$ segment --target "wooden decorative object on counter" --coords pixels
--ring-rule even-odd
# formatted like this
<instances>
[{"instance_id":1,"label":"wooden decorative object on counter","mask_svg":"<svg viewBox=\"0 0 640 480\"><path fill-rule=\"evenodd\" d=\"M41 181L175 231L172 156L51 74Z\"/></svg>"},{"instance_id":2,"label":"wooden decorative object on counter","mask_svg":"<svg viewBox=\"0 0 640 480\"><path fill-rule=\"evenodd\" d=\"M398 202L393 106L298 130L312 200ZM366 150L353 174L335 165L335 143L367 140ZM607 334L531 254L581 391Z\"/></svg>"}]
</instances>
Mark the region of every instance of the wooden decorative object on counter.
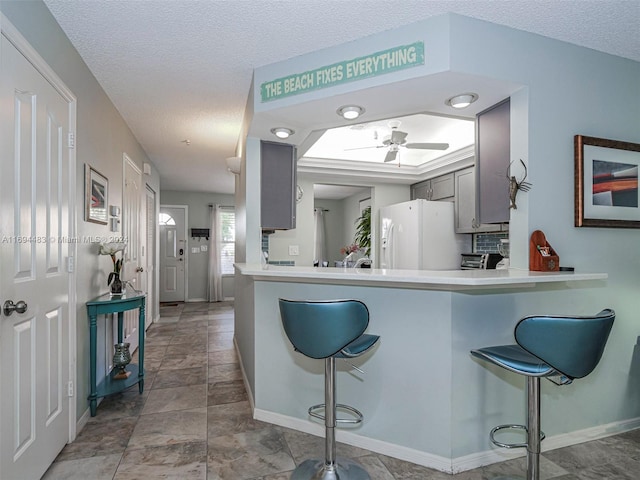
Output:
<instances>
[{"instance_id":1,"label":"wooden decorative object on counter","mask_svg":"<svg viewBox=\"0 0 640 480\"><path fill-rule=\"evenodd\" d=\"M539 230L537 230L532 233L530 240L530 246L529 271L541 271L545 272L552 271L559 271L559 257L553 248L549 245L543 232Z\"/></svg>"}]
</instances>

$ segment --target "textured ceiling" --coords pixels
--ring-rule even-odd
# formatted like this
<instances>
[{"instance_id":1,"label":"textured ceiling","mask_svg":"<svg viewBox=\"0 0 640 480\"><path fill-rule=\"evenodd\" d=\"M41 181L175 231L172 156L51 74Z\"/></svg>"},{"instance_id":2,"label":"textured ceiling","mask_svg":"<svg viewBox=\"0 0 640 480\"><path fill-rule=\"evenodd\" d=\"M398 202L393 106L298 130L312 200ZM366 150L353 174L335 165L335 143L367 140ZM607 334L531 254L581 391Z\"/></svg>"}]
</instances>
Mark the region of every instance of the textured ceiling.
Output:
<instances>
[{"instance_id":1,"label":"textured ceiling","mask_svg":"<svg viewBox=\"0 0 640 480\"><path fill-rule=\"evenodd\" d=\"M640 61L640 0L524 0L494 1L381 0L76 0L43 0L50 10L159 170L162 189L233 193L233 177L226 171L225 158L234 154L254 68L350 41L447 12L459 13ZM192 142L189 146L182 142L186 138Z\"/></svg>"}]
</instances>

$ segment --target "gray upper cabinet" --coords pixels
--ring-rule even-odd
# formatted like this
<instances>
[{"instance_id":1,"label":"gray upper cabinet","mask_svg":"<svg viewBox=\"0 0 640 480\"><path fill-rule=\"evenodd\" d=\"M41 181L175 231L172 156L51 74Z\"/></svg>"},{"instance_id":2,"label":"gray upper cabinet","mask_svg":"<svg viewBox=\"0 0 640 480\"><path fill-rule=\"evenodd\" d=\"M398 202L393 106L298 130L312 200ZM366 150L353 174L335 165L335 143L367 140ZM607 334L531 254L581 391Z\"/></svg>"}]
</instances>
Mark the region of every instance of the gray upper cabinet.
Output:
<instances>
[{"instance_id":1,"label":"gray upper cabinet","mask_svg":"<svg viewBox=\"0 0 640 480\"><path fill-rule=\"evenodd\" d=\"M276 142L261 141L261 226L263 230L284 230L296 228L296 186L297 182L296 169L297 156L295 146Z\"/></svg>"},{"instance_id":2,"label":"gray upper cabinet","mask_svg":"<svg viewBox=\"0 0 640 480\"><path fill-rule=\"evenodd\" d=\"M455 172L455 219L456 233L479 233L500 231L504 224L481 224L477 221L476 210L475 167L472 166Z\"/></svg>"},{"instance_id":3,"label":"gray upper cabinet","mask_svg":"<svg viewBox=\"0 0 640 480\"><path fill-rule=\"evenodd\" d=\"M454 173L449 173L415 184L411 186L411 199L442 200L453 201L455 192L454 189Z\"/></svg>"},{"instance_id":4,"label":"gray upper cabinet","mask_svg":"<svg viewBox=\"0 0 640 480\"><path fill-rule=\"evenodd\" d=\"M476 164L478 178L477 185L477 210L480 223L498 223L509 222L509 181L507 177L510 160L510 100L507 99L478 114L476 121Z\"/></svg>"}]
</instances>

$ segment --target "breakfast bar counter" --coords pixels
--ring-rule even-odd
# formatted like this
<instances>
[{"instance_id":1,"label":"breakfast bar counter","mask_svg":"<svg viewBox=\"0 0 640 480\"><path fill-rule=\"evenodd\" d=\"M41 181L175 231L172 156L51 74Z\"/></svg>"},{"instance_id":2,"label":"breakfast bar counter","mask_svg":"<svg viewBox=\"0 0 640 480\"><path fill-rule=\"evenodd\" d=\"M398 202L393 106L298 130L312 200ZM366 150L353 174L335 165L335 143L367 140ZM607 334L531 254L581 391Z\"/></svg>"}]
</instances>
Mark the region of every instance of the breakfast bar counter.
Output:
<instances>
[{"instance_id":1,"label":"breakfast bar counter","mask_svg":"<svg viewBox=\"0 0 640 480\"><path fill-rule=\"evenodd\" d=\"M236 319L235 340L255 418L305 432L323 435L323 426L308 419L307 408L323 401L323 364L295 353L284 333L278 306L278 298L313 300L356 299L366 303L371 316L367 332L382 336L378 345L354 363L367 373L361 374L345 362L338 362L337 387L338 401L358 408L365 415L362 425L337 430L338 441L447 472L454 473L522 454L493 448L488 438L488 431L497 424L518 423L525 419L524 382L500 368L486 367L470 357L469 350L483 346L514 343L512 330L521 317L533 314L556 314L591 315L608 306L604 295L607 273L534 272L514 270L426 271L296 267L237 264L236 269ZM543 450L580 442L584 431L592 435L603 423L601 412L572 408L571 399L581 395L584 382L559 388L546 381L542 388L543 428L547 436ZM591 376L592 384L598 382L598 370ZM557 395L555 388L574 390Z\"/></svg>"},{"instance_id":2,"label":"breakfast bar counter","mask_svg":"<svg viewBox=\"0 0 640 480\"><path fill-rule=\"evenodd\" d=\"M593 280L605 280L608 274L602 273L543 272L514 269L496 270L475 269L471 270L450 270L446 271L352 268L328 268L239 264L235 266L241 275L250 276L257 280L280 281L292 280L313 283L338 283L348 285L364 285L445 290L464 290L468 289L522 287L563 282L579 282Z\"/></svg>"}]
</instances>

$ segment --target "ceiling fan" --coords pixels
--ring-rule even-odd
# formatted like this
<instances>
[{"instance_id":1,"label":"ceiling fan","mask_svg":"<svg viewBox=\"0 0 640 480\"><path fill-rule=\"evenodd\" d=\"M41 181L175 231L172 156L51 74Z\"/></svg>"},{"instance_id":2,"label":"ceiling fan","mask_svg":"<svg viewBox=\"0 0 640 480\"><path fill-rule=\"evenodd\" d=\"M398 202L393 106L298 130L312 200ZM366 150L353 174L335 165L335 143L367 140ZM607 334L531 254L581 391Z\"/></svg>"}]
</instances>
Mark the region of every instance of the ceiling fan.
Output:
<instances>
[{"instance_id":1,"label":"ceiling fan","mask_svg":"<svg viewBox=\"0 0 640 480\"><path fill-rule=\"evenodd\" d=\"M389 148L384 160L385 163L393 161L396 159L400 148L414 149L445 150L449 148L449 143L407 143L406 140L408 133L398 130L401 122L397 120L393 120L387 123L391 129L391 134L383 138L382 145L367 147L351 148L345 150L352 150L370 148Z\"/></svg>"}]
</instances>

